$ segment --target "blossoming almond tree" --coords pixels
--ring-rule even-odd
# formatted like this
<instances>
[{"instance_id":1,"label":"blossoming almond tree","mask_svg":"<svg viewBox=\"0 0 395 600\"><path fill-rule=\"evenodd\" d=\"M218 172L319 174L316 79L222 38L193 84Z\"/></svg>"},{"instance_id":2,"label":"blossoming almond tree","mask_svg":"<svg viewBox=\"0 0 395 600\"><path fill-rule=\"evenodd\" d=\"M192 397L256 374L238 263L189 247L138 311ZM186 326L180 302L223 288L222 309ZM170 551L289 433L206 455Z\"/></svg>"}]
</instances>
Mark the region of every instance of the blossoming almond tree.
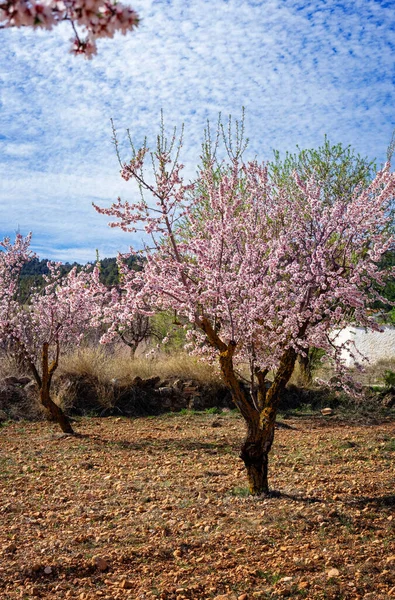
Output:
<instances>
[{"instance_id":1,"label":"blossoming almond tree","mask_svg":"<svg viewBox=\"0 0 395 600\"><path fill-rule=\"evenodd\" d=\"M79 343L95 315L100 313L100 307L107 293L106 289L99 281L99 272L97 268L93 269L85 268L78 272L75 267L63 278L61 274L60 263L48 263L49 274L44 276L44 287L40 290L33 291L27 304L23 304L18 300L19 278L22 267L33 256L29 249L30 235L25 238L18 234L14 244L7 238L0 244L4 250L0 255L0 341L11 346L16 354L28 367L38 387L40 400L52 419L56 421L65 433L73 433L73 429L69 420L60 407L51 398L51 387L53 376L58 366L61 351L71 344Z\"/></svg>"},{"instance_id":2,"label":"blossoming almond tree","mask_svg":"<svg viewBox=\"0 0 395 600\"><path fill-rule=\"evenodd\" d=\"M141 312L131 312L129 302L124 292L122 284L125 272L128 276L129 270L128 265L124 263L124 257L120 254L117 259L118 283L111 286L106 296L106 300L96 314L96 321L106 328L106 333L101 337L101 342L111 341L115 338L119 338L129 349L131 359L134 359L137 349L142 342L155 338L160 339L158 333L152 323L150 317ZM134 261L133 266L134 270L142 268L141 261Z\"/></svg>"},{"instance_id":3,"label":"blossoming almond tree","mask_svg":"<svg viewBox=\"0 0 395 600\"><path fill-rule=\"evenodd\" d=\"M333 357L338 368L342 370L338 349L331 340L330 333L334 328L341 328L351 320L367 327L377 328L367 309L369 301L366 290L374 296L373 283L383 285L383 276L378 267L378 260L393 242L385 232L389 203L395 191L395 177L387 163L368 188L356 190L351 199L338 198L330 204L322 202L320 185L312 179L302 182L295 173L297 191L291 196L286 189L272 185L265 165L255 161L243 163L239 152L230 151L229 163L218 168L214 155L205 156L195 185L185 185L181 176L182 165L171 158L171 150L159 135L157 150L151 157L156 165L154 176L146 178L142 168L148 151L145 147L134 153L130 162L122 164L121 177L137 181L141 188L152 195L153 203L145 200L132 204L119 200L109 208L95 208L100 212L114 218L111 224L131 233L141 228L152 237L151 248L146 248L147 260L143 271L124 273L124 285L130 311L172 310L190 322L192 328L189 335L196 351L205 358L217 360L224 381L230 390L235 404L244 418L247 431L240 455L245 464L251 494L268 493L268 457L273 441L277 407L298 355L303 355L309 346L323 349ZM241 363L250 365L251 385L249 389L240 382L236 367Z\"/></svg>"},{"instance_id":4,"label":"blossoming almond tree","mask_svg":"<svg viewBox=\"0 0 395 600\"><path fill-rule=\"evenodd\" d=\"M21 27L26 26L36 28L52 29L56 25L63 21L70 21L74 36L72 42L71 52L75 54L84 54L88 59L97 53L96 39L107 37L112 38L117 30L124 34L138 26L139 20L137 13L131 8L120 3L115 0L0 0L0 29L11 27Z\"/></svg>"}]
</instances>

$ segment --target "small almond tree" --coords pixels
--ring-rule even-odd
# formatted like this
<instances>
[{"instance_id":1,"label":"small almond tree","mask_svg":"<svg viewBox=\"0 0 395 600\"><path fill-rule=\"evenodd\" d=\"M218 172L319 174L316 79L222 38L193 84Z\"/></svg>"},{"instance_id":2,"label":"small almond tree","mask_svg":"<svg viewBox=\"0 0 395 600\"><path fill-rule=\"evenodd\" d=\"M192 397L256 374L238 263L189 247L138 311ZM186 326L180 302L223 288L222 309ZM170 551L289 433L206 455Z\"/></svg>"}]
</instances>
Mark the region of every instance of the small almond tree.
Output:
<instances>
[{"instance_id":1,"label":"small almond tree","mask_svg":"<svg viewBox=\"0 0 395 600\"><path fill-rule=\"evenodd\" d=\"M19 278L22 267L33 256L29 249L31 235L24 237L18 234L14 244L7 238L0 243L3 250L0 254L0 340L8 344L29 369L38 387L40 401L52 419L58 423L63 432L72 434L73 430L70 421L61 408L51 399L51 386L54 374L58 366L61 353L69 346L80 342L87 328L91 326L95 314L100 312L100 307L107 293L105 288L99 283L99 270L87 268L78 271L74 267L65 277L61 275L60 263L48 263L49 273L44 276L44 285L40 290L32 291L27 303L23 304L19 301Z\"/></svg>"},{"instance_id":2,"label":"small almond tree","mask_svg":"<svg viewBox=\"0 0 395 600\"><path fill-rule=\"evenodd\" d=\"M90 59L97 52L96 39L105 37L112 38L117 31L125 34L138 26L139 20L137 13L130 7L113 0L9 0L0 0L0 29L12 27L26 27L50 29L62 22L70 22L73 33L71 52L75 54L81 54Z\"/></svg>"},{"instance_id":3,"label":"small almond tree","mask_svg":"<svg viewBox=\"0 0 395 600\"><path fill-rule=\"evenodd\" d=\"M149 149L134 150L130 162L120 164L123 179L137 181L142 191L150 192L153 201L148 203L143 194L141 201L131 204L120 199L109 208L95 208L117 220L110 224L132 232L142 229L152 238L151 248L146 247L146 262L142 272L128 272L123 281L130 311L172 310L189 321L191 326L189 334L194 348L203 358L217 361L223 378L246 424L247 431L240 455L246 467L251 494L268 493L268 457L273 441L277 408L298 356L304 356L308 347L322 348L333 358L339 370L343 371L339 350L333 343L330 333L352 321L367 327L377 328L368 311L369 297L378 296L374 286L383 285L383 275L378 266L380 258L394 242L386 232L389 203L395 191L395 177L388 162L366 189L358 189L347 201L341 196L328 203L322 202L322 191L312 176L304 182L295 173L296 191L291 195L288 188L271 182L266 165L255 161L243 162L239 144L227 143L229 162L218 166L216 155L205 148L196 183L185 185L181 176L182 165L172 157L173 142L169 146L162 133L150 158L155 167L153 176L146 177L142 168ZM251 376L250 389L241 384L237 374L237 365L249 364Z\"/></svg>"},{"instance_id":4,"label":"small almond tree","mask_svg":"<svg viewBox=\"0 0 395 600\"><path fill-rule=\"evenodd\" d=\"M101 339L102 343L118 338L127 346L129 347L131 360L134 359L138 347L143 341L147 342L153 338L159 338L158 334L149 316L141 312L131 311L129 302L123 287L124 276L128 277L129 269L124 255L119 255L117 259L118 281L117 285L112 286L107 296L106 301L101 307L101 311L97 312L97 320L108 329Z\"/></svg>"}]
</instances>

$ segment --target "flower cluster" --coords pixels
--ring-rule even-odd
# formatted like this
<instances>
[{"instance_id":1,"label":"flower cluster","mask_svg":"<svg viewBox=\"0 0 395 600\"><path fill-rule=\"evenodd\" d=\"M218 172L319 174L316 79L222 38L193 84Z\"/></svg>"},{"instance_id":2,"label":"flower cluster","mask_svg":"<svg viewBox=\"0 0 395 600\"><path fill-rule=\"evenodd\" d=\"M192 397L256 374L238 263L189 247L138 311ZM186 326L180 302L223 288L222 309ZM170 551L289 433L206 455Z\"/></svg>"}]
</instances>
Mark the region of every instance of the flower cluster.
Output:
<instances>
[{"instance_id":1,"label":"flower cluster","mask_svg":"<svg viewBox=\"0 0 395 600\"><path fill-rule=\"evenodd\" d=\"M70 21L74 32L71 51L75 54L84 54L88 59L97 53L96 39L106 37L113 37L115 32L119 31L124 34L138 26L139 20L137 13L131 8L113 0L0 0L0 28L29 26L35 28L40 27L49 29L63 21ZM78 31L82 31L82 36Z\"/></svg>"}]
</instances>

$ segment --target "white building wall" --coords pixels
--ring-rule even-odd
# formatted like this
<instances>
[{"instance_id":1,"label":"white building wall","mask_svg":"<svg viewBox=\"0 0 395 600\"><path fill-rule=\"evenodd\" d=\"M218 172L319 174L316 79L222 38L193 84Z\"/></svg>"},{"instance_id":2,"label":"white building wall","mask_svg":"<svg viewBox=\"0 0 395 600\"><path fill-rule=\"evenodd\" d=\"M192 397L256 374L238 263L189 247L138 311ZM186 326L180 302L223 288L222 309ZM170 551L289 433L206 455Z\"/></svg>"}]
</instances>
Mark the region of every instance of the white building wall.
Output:
<instances>
[{"instance_id":1,"label":"white building wall","mask_svg":"<svg viewBox=\"0 0 395 600\"><path fill-rule=\"evenodd\" d=\"M349 340L353 340L356 348L362 355L367 357L371 363L375 363L381 360L387 360L395 357L395 327L389 326L382 326L383 332L367 331L363 328L359 327L348 327L337 334L334 341L336 345L340 345ZM355 360L346 349L344 349L341 356L346 366L353 366L357 361L362 363L362 359L358 360L358 353L355 353Z\"/></svg>"}]
</instances>

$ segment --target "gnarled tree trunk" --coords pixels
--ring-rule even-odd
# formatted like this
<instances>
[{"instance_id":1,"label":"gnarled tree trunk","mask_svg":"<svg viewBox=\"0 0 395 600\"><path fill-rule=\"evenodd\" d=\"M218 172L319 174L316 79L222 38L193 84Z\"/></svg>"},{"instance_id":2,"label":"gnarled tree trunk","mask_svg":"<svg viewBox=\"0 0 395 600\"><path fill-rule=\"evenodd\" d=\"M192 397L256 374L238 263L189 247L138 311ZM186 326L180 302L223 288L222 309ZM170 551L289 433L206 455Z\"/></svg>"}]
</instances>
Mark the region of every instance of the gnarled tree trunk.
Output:
<instances>
[{"instance_id":1,"label":"gnarled tree trunk","mask_svg":"<svg viewBox=\"0 0 395 600\"><path fill-rule=\"evenodd\" d=\"M224 381L231 393L233 401L245 420L247 428L247 434L242 446L240 456L246 467L250 493L254 495L269 494L268 475L268 460L274 437L274 431L278 405L284 389L292 374L297 356L293 348L286 349L282 356L273 381L267 390L266 385L266 379L267 371L256 370L255 374L258 382L256 399L242 386L234 371L233 358L236 348L236 344L233 340L227 344L221 340L219 336L207 319L202 318L198 323L212 345L218 349L220 353L219 359L222 376Z\"/></svg>"},{"instance_id":2,"label":"gnarled tree trunk","mask_svg":"<svg viewBox=\"0 0 395 600\"><path fill-rule=\"evenodd\" d=\"M268 432L261 429L259 422L259 414L257 410L258 419L253 423L247 423L247 434L245 439L241 448L240 457L243 461L246 467L250 493L253 495L269 494L268 473L269 455L274 437L274 426Z\"/></svg>"},{"instance_id":3,"label":"gnarled tree trunk","mask_svg":"<svg viewBox=\"0 0 395 600\"><path fill-rule=\"evenodd\" d=\"M60 407L52 399L50 395L50 391L53 375L58 365L59 353L59 343L56 347L56 356L50 366L49 363L49 344L44 342L42 350L42 375L40 376L34 364L32 363L28 363L39 388L39 394L41 403L45 408L52 419L59 424L60 427L63 432L69 434L74 434L74 431L68 418Z\"/></svg>"},{"instance_id":4,"label":"gnarled tree trunk","mask_svg":"<svg viewBox=\"0 0 395 600\"><path fill-rule=\"evenodd\" d=\"M52 419L60 425L62 432L69 434L74 434L74 431L68 418L60 407L51 399L49 389L48 387L42 387L40 390L40 400L42 404L47 410Z\"/></svg>"}]
</instances>

